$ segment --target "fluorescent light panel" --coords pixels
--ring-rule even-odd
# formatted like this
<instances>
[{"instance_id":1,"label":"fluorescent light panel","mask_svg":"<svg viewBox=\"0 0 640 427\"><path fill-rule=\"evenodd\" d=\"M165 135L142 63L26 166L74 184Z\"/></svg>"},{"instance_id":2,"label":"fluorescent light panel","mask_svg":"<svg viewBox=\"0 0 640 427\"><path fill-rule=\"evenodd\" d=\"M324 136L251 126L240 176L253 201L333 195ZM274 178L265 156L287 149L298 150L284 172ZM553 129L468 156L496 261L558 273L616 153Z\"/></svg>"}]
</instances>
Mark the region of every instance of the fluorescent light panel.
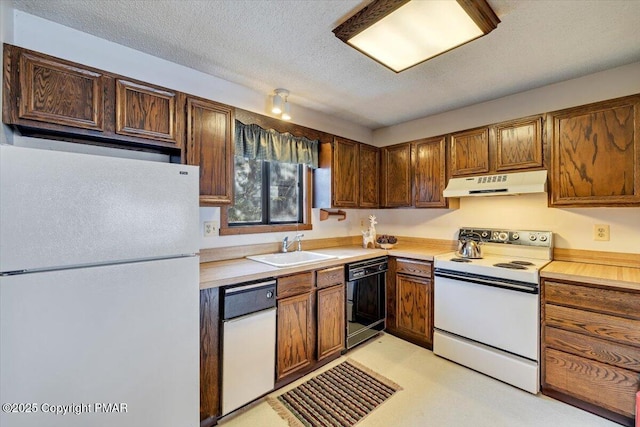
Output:
<instances>
[{"instance_id":1,"label":"fluorescent light panel","mask_svg":"<svg viewBox=\"0 0 640 427\"><path fill-rule=\"evenodd\" d=\"M496 27L499 20L485 1L427 0L397 1L377 0L334 30L337 37L396 72L402 71L428 59L482 36ZM376 13L369 9L381 8L392 9L397 7L374 23L360 22L371 19L364 17L368 11L377 18ZM471 9L476 13L476 8L481 11L475 14L483 27L474 21L460 3L465 3L467 9ZM369 26L358 32L359 28L369 24ZM355 27L355 32L347 27ZM488 8L488 18L482 15L487 13ZM490 22L488 30L486 21ZM402 4L399 8L396 4Z\"/></svg>"}]
</instances>

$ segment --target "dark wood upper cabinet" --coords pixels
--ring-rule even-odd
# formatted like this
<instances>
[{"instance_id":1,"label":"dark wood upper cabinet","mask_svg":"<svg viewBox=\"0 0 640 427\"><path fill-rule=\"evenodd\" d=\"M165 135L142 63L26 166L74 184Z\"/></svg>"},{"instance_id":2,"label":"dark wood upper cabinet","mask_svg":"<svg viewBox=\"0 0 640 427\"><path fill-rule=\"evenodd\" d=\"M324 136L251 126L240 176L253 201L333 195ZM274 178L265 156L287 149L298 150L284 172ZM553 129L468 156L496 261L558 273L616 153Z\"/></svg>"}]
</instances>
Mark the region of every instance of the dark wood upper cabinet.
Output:
<instances>
[{"instance_id":1,"label":"dark wood upper cabinet","mask_svg":"<svg viewBox=\"0 0 640 427\"><path fill-rule=\"evenodd\" d=\"M358 207L359 197L359 189L360 185L359 180L359 143L343 138L335 137L333 149L333 169L332 173L333 199L333 206L338 207L353 208Z\"/></svg>"},{"instance_id":2,"label":"dark wood upper cabinet","mask_svg":"<svg viewBox=\"0 0 640 427\"><path fill-rule=\"evenodd\" d=\"M640 113L640 95L627 97L578 107L551 113L547 116L547 133L551 146L551 185L550 206L560 207L599 206L640 206L640 139L639 135Z\"/></svg>"},{"instance_id":3,"label":"dark wood upper cabinet","mask_svg":"<svg viewBox=\"0 0 640 427\"><path fill-rule=\"evenodd\" d=\"M446 185L446 137L440 137L430 138L413 142L414 156L414 207L448 207L448 199L442 196Z\"/></svg>"},{"instance_id":4,"label":"dark wood upper cabinet","mask_svg":"<svg viewBox=\"0 0 640 427\"><path fill-rule=\"evenodd\" d=\"M492 138L495 142L496 158L496 170L497 172L536 168L543 168L542 120L541 116L522 119L498 124L491 128Z\"/></svg>"},{"instance_id":5,"label":"dark wood upper cabinet","mask_svg":"<svg viewBox=\"0 0 640 427\"><path fill-rule=\"evenodd\" d=\"M96 134L101 134L105 129L105 103L104 94L108 81L107 77L101 71L13 46L5 44L3 53L4 59L3 94L3 121L8 124L58 128L71 127L84 132L91 131Z\"/></svg>"},{"instance_id":6,"label":"dark wood upper cabinet","mask_svg":"<svg viewBox=\"0 0 640 427\"><path fill-rule=\"evenodd\" d=\"M179 146L181 141L177 127L176 100L177 92L145 84L136 83L131 81L117 78L116 83L116 133L120 134L145 138L173 143Z\"/></svg>"},{"instance_id":7,"label":"dark wood upper cabinet","mask_svg":"<svg viewBox=\"0 0 640 427\"><path fill-rule=\"evenodd\" d=\"M380 149L375 147L364 144L359 144L359 181L360 185L359 198L359 207L364 208L378 208L380 204L379 199L380 163Z\"/></svg>"},{"instance_id":8,"label":"dark wood upper cabinet","mask_svg":"<svg viewBox=\"0 0 640 427\"><path fill-rule=\"evenodd\" d=\"M184 94L169 90L69 61L6 44L3 51L4 61L3 90L3 123L19 128L22 134L82 143L102 144L124 148L162 152L172 155L180 155L184 139Z\"/></svg>"},{"instance_id":9,"label":"dark wood upper cabinet","mask_svg":"<svg viewBox=\"0 0 640 427\"><path fill-rule=\"evenodd\" d=\"M233 161L234 150L233 141L235 120L233 107L206 100L193 97L188 97L187 102L187 133L186 156L188 164L200 166L200 205L221 205L233 203L234 174Z\"/></svg>"},{"instance_id":10,"label":"dark wood upper cabinet","mask_svg":"<svg viewBox=\"0 0 640 427\"><path fill-rule=\"evenodd\" d=\"M410 142L381 148L381 205L384 207L410 207L412 204L411 161L411 154L412 148Z\"/></svg>"},{"instance_id":11,"label":"dark wood upper cabinet","mask_svg":"<svg viewBox=\"0 0 640 427\"><path fill-rule=\"evenodd\" d=\"M380 162L378 148L340 137L334 136L331 142L320 142L319 168L314 170L314 197L313 206L321 208L374 208L379 206L379 195L378 186Z\"/></svg>"},{"instance_id":12,"label":"dark wood upper cabinet","mask_svg":"<svg viewBox=\"0 0 640 427\"><path fill-rule=\"evenodd\" d=\"M71 63L64 61L57 61L27 53L19 55L18 66L19 82L18 119L26 119L100 131L104 131L104 106L103 95L105 83L104 75L100 72L87 68L81 68Z\"/></svg>"},{"instance_id":13,"label":"dark wood upper cabinet","mask_svg":"<svg viewBox=\"0 0 640 427\"><path fill-rule=\"evenodd\" d=\"M452 134L450 138L451 175L455 177L489 172L489 133L488 128L480 128L456 133Z\"/></svg>"}]
</instances>

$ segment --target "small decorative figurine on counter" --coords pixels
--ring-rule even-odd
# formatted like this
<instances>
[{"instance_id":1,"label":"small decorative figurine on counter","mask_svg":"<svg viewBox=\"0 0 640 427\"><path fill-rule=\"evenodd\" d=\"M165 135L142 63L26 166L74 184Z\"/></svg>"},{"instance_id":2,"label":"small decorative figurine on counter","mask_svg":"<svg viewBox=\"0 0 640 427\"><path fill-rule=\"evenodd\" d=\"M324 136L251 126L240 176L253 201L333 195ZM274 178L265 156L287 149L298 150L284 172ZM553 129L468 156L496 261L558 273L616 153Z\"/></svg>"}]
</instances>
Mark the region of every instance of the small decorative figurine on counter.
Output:
<instances>
[{"instance_id":1,"label":"small decorative figurine on counter","mask_svg":"<svg viewBox=\"0 0 640 427\"><path fill-rule=\"evenodd\" d=\"M363 237L363 248L368 248L370 243L372 248L376 248L376 240L377 232L376 234L375 224L377 224L376 218L374 215L370 215L369 218L370 225L367 231L362 231Z\"/></svg>"}]
</instances>

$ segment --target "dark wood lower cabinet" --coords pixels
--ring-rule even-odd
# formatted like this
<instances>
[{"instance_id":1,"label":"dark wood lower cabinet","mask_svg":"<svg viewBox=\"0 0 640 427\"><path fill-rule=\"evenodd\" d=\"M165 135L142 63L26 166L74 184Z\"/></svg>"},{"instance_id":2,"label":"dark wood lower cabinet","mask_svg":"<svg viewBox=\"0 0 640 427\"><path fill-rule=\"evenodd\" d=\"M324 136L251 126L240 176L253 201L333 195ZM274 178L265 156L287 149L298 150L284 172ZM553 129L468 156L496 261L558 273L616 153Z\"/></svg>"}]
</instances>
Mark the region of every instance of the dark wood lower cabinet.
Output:
<instances>
[{"instance_id":1,"label":"dark wood lower cabinet","mask_svg":"<svg viewBox=\"0 0 640 427\"><path fill-rule=\"evenodd\" d=\"M617 289L582 283L544 279L542 287L542 390L544 394L602 416L627 426L634 426L635 397L640 387L640 291Z\"/></svg>"},{"instance_id":2,"label":"dark wood lower cabinet","mask_svg":"<svg viewBox=\"0 0 640 427\"><path fill-rule=\"evenodd\" d=\"M339 266L322 270L305 272L278 278L277 326L276 389L297 379L340 356L345 347L345 299L344 266Z\"/></svg>"},{"instance_id":3,"label":"dark wood lower cabinet","mask_svg":"<svg viewBox=\"0 0 640 427\"><path fill-rule=\"evenodd\" d=\"M317 334L317 360L319 361L333 355L341 352L345 347L345 288L344 284L317 290L317 317L318 321Z\"/></svg>"},{"instance_id":4,"label":"dark wood lower cabinet","mask_svg":"<svg viewBox=\"0 0 640 427\"><path fill-rule=\"evenodd\" d=\"M396 308L397 329L407 334L412 334L421 339L429 340L429 332L431 328L429 300L431 281L428 279L400 274L396 274L397 297Z\"/></svg>"},{"instance_id":5,"label":"dark wood lower cabinet","mask_svg":"<svg viewBox=\"0 0 640 427\"><path fill-rule=\"evenodd\" d=\"M278 313L277 328L277 367L276 382L288 376L304 369L314 362L315 323L314 312L314 292L308 292L303 294L285 298L278 301L277 306Z\"/></svg>"},{"instance_id":6,"label":"dark wood lower cabinet","mask_svg":"<svg viewBox=\"0 0 640 427\"><path fill-rule=\"evenodd\" d=\"M220 398L220 382L221 378L219 346L220 340L219 315L220 311L220 287L200 290L200 413L201 427L215 425L221 413Z\"/></svg>"},{"instance_id":7,"label":"dark wood lower cabinet","mask_svg":"<svg viewBox=\"0 0 640 427\"><path fill-rule=\"evenodd\" d=\"M390 258L389 269L387 276L387 332L418 345L431 349L433 344L433 308L432 263L427 261L398 258Z\"/></svg>"}]
</instances>

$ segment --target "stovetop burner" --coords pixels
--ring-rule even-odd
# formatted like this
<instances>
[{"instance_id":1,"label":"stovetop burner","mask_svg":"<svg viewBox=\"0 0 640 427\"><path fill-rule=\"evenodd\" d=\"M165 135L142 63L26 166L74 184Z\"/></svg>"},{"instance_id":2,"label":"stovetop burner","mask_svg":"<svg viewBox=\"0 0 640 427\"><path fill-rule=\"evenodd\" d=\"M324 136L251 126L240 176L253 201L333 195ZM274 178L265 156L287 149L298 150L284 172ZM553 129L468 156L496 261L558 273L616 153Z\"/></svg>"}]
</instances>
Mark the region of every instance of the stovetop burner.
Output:
<instances>
[{"instance_id":1,"label":"stovetop burner","mask_svg":"<svg viewBox=\"0 0 640 427\"><path fill-rule=\"evenodd\" d=\"M514 260L509 262L511 264L515 264L525 266L532 266L535 264L533 263L528 261L522 260Z\"/></svg>"},{"instance_id":2,"label":"stovetop burner","mask_svg":"<svg viewBox=\"0 0 640 427\"><path fill-rule=\"evenodd\" d=\"M510 263L500 263L492 264L496 267L497 267L520 270L525 270L528 268L524 265L522 265L518 263L512 262L508 262Z\"/></svg>"},{"instance_id":3,"label":"stovetop burner","mask_svg":"<svg viewBox=\"0 0 640 427\"><path fill-rule=\"evenodd\" d=\"M455 258L451 258L450 261L463 263L467 263L471 262L471 260L466 258L453 257Z\"/></svg>"}]
</instances>

